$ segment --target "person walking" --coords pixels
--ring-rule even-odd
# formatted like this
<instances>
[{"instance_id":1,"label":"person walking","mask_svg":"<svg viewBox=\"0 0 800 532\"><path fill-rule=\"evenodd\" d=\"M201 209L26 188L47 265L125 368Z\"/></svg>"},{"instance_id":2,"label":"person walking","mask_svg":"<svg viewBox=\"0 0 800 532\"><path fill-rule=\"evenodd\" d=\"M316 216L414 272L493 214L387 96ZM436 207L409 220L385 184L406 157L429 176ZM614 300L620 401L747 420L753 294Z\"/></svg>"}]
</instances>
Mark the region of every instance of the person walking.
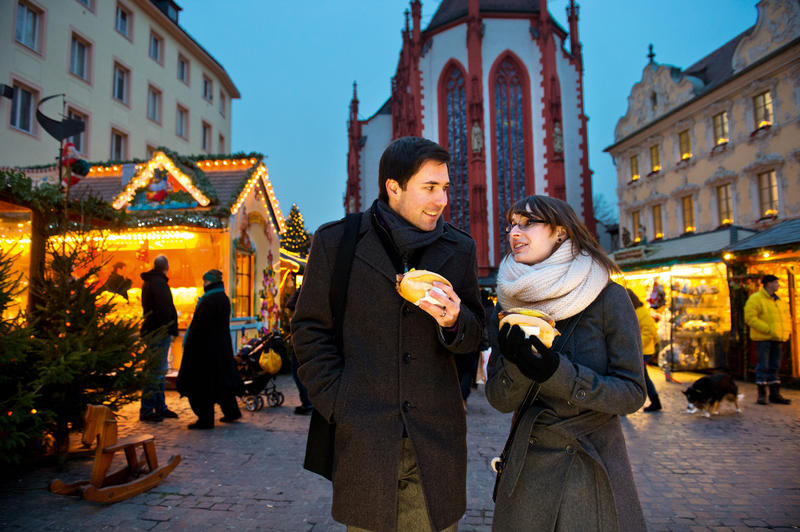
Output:
<instances>
[{"instance_id":1,"label":"person walking","mask_svg":"<svg viewBox=\"0 0 800 532\"><path fill-rule=\"evenodd\" d=\"M186 396L193 411L198 417L197 421L188 425L188 429L214 429L214 403L219 404L223 413L222 422L230 423L240 419L242 415L237 403L236 396L244 393L243 381L235 366L229 325L231 308L229 299L224 290L221 271L212 268L203 275L204 294L198 300L191 323L184 336L184 350L177 380L177 389L181 396Z\"/></svg>"},{"instance_id":2,"label":"person walking","mask_svg":"<svg viewBox=\"0 0 800 532\"><path fill-rule=\"evenodd\" d=\"M293 380L298 391L298 396L301 404L294 409L294 414L299 415L311 415L313 411L313 406L309 398L307 390L300 380L297 372L299 364L292 348L291 359L291 372ZM294 313L301 288L297 288L288 299L286 303L287 312ZM288 339L291 341L291 337Z\"/></svg>"},{"instance_id":3,"label":"person walking","mask_svg":"<svg viewBox=\"0 0 800 532\"><path fill-rule=\"evenodd\" d=\"M103 289L120 295L125 299L128 300L128 291L131 287L132 283L131 279L125 277L125 273L127 266L124 262L117 262L112 266L112 271L105 283Z\"/></svg>"},{"instance_id":4,"label":"person walking","mask_svg":"<svg viewBox=\"0 0 800 532\"><path fill-rule=\"evenodd\" d=\"M647 395L651 404L643 409L646 413L661 411L662 407L657 391L651 379L647 370L647 365L651 357L655 355L655 348L657 337L657 329L655 321L650 313L649 308L642 303L631 289L627 289L628 295L633 305L640 328L644 367L644 373Z\"/></svg>"},{"instance_id":5,"label":"person walking","mask_svg":"<svg viewBox=\"0 0 800 532\"><path fill-rule=\"evenodd\" d=\"M466 508L466 420L453 358L475 352L480 342L484 320L478 292L476 246L470 236L442 220L449 186L448 152L436 143L417 137L403 137L389 144L379 162L379 198L361 215L358 241L354 255L344 311L341 350L337 348L332 311L329 299L333 263L346 226L341 220L320 227L313 240L302 289L292 323L295 353L300 364L298 373L317 412L336 425L332 478L333 486L332 517L354 531L455 530ZM418 306L401 298L396 289L396 276L414 268L434 271L450 281L453 287L437 282L429 293L436 302L420 301Z\"/></svg>"},{"instance_id":6,"label":"person walking","mask_svg":"<svg viewBox=\"0 0 800 532\"><path fill-rule=\"evenodd\" d=\"M788 404L792 402L780 394L780 381L778 374L781 365L782 343L788 340L791 332L790 312L786 303L778 297L779 279L773 275L764 275L761 279L762 288L749 297L744 306L744 319L750 330L750 338L755 344L757 356L756 381L758 392L757 404L767 405L767 386L769 389L769 403Z\"/></svg>"},{"instance_id":7,"label":"person walking","mask_svg":"<svg viewBox=\"0 0 800 532\"><path fill-rule=\"evenodd\" d=\"M177 314L166 274L169 269L168 259L164 255L160 255L154 259L153 269L140 275L143 281L141 297L144 317L141 329L142 334L151 333L162 327L166 326L168 335L155 346L159 354L158 362L159 366L159 377L157 382L142 392L140 412L140 420L151 422L161 422L165 418L178 418L178 414L168 408L165 401L165 380L168 367L168 358L169 350L172 340L178 335L177 320Z\"/></svg>"},{"instance_id":8,"label":"person walking","mask_svg":"<svg viewBox=\"0 0 800 532\"><path fill-rule=\"evenodd\" d=\"M498 332L490 360L486 394L490 404L502 412L516 411L514 424L504 451L496 489L493 529L498 531L535 530L539 531L564 530L643 531L646 527L633 478L619 416L637 411L645 400L641 341L635 313L624 288L609 279L611 273L619 270L565 201L535 194L516 202L506 215L509 253L500 264L497 280L498 303L489 325ZM518 325L499 327L498 312L522 307L543 311L553 318L561 335L548 348L535 336L528 337Z\"/></svg>"}]
</instances>

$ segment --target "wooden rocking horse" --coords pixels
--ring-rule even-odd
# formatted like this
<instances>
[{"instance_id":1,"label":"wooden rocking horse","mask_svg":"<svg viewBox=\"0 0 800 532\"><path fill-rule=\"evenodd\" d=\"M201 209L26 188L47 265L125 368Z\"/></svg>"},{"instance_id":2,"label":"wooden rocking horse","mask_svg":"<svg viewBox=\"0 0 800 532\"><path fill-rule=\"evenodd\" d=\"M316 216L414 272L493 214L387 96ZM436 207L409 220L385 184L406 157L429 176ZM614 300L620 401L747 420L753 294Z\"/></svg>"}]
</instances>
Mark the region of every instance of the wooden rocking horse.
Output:
<instances>
[{"instance_id":1,"label":"wooden rocking horse","mask_svg":"<svg viewBox=\"0 0 800 532\"><path fill-rule=\"evenodd\" d=\"M68 484L54 479L49 486L51 492L64 495L79 494L85 499L97 502L112 503L127 499L148 490L157 485L177 466L181 459L180 455L172 456L167 464L159 467L152 435L133 436L118 441L116 416L108 407L100 405L89 405L85 417L85 427L81 443L88 447L96 440L97 444L90 479ZM108 473L113 457L117 451L123 451L128 465L113 473ZM137 457L137 446L142 446L143 452L141 459Z\"/></svg>"}]
</instances>

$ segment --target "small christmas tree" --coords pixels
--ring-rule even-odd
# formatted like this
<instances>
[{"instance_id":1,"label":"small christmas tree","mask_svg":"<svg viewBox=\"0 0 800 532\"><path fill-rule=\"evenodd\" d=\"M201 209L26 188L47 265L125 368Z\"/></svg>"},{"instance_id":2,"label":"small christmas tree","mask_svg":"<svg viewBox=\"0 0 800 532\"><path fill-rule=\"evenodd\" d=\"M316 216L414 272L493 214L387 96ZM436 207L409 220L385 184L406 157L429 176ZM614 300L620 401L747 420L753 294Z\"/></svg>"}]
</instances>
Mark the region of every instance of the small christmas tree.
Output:
<instances>
[{"instance_id":1,"label":"small christmas tree","mask_svg":"<svg viewBox=\"0 0 800 532\"><path fill-rule=\"evenodd\" d=\"M308 255L310 244L310 235L305 228L303 218L297 205L293 204L289 214L285 229L280 238L282 248L298 254L304 258Z\"/></svg>"},{"instance_id":2,"label":"small christmas tree","mask_svg":"<svg viewBox=\"0 0 800 532\"><path fill-rule=\"evenodd\" d=\"M55 437L56 450L62 457L68 448L69 428L80 427L87 404L104 404L114 410L136 399L147 384L155 380L158 370L156 352L146 346L155 344L157 338L167 334L162 330L147 336L139 334L139 322L114 317L114 302L100 295L104 288L97 282L99 273L104 264L102 244L98 245L84 233L73 232L70 239L48 242L49 266L43 286L33 286L32 290L38 294L40 303L32 320L32 326L38 341L32 350L29 362L37 372L36 388L39 392L41 408L53 412L49 428Z\"/></svg>"}]
</instances>

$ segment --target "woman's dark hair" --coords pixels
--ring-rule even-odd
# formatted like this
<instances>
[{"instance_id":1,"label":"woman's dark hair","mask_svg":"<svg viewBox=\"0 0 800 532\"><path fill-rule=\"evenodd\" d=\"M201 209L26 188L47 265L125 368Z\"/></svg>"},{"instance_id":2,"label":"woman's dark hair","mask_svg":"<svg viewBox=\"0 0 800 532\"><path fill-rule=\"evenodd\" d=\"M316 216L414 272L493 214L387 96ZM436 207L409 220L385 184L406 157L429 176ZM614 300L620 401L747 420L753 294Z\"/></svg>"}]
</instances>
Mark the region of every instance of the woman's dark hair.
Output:
<instances>
[{"instance_id":1,"label":"woman's dark hair","mask_svg":"<svg viewBox=\"0 0 800 532\"><path fill-rule=\"evenodd\" d=\"M626 290L629 297L634 308L638 308L643 306L643 304L636 295L630 288L627 288Z\"/></svg>"},{"instance_id":2,"label":"woman's dark hair","mask_svg":"<svg viewBox=\"0 0 800 532\"><path fill-rule=\"evenodd\" d=\"M450 160L450 153L437 143L420 137L406 136L393 141L384 151L379 162L379 198L388 204L388 194L386 190L386 181L390 179L397 181L403 190L405 190L407 182L419 169L425 162L431 160L447 164Z\"/></svg>"},{"instance_id":3,"label":"woman's dark hair","mask_svg":"<svg viewBox=\"0 0 800 532\"><path fill-rule=\"evenodd\" d=\"M542 195L532 195L518 201L507 211L506 218L510 224L513 215L517 215L544 220L549 224L551 231L555 231L557 226L563 226L571 242L573 253L578 254L586 252L608 270L609 274L619 273L620 269L616 264L603 250L596 239L578 217L570 205L562 200Z\"/></svg>"}]
</instances>

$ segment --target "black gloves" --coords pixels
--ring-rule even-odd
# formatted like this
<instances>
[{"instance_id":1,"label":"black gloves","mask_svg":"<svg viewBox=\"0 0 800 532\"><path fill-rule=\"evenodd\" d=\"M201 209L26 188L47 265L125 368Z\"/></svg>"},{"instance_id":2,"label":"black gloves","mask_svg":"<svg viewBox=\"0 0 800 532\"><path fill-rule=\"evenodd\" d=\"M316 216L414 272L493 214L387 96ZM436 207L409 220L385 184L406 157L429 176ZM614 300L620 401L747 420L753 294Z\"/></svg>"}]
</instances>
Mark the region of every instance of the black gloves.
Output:
<instances>
[{"instance_id":1,"label":"black gloves","mask_svg":"<svg viewBox=\"0 0 800 532\"><path fill-rule=\"evenodd\" d=\"M535 336L526 337L522 329L517 325L510 326L506 323L499 331L498 341L503 357L516 365L525 376L537 382L543 382L550 378L559 366L560 356L555 352L548 348ZM538 352L534 354L532 347Z\"/></svg>"}]
</instances>

